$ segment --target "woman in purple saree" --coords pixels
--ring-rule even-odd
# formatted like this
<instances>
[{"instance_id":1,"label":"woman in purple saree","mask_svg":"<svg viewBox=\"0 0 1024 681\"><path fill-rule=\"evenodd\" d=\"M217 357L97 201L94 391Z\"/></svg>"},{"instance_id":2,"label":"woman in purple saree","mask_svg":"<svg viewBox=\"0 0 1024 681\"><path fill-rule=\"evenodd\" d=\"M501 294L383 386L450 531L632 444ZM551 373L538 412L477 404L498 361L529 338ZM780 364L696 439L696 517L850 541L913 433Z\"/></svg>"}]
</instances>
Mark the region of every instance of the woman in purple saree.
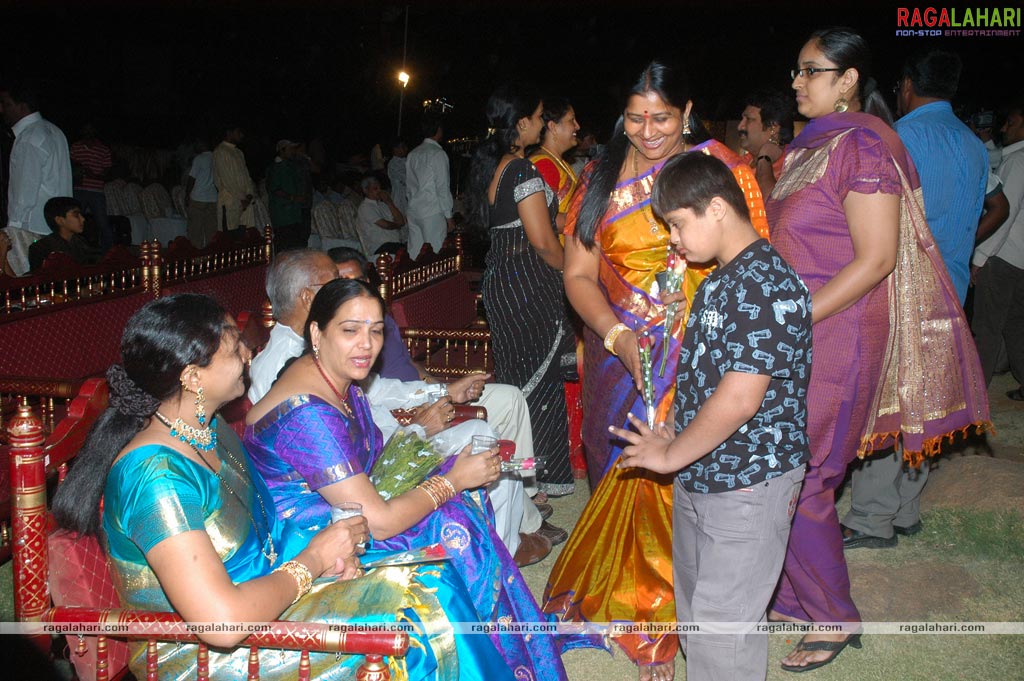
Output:
<instances>
[{"instance_id":1,"label":"woman in purple saree","mask_svg":"<svg viewBox=\"0 0 1024 681\"><path fill-rule=\"evenodd\" d=\"M255 464L265 477L280 515L306 528L323 527L331 522L331 506L345 500L361 503L374 540L372 548L382 550L417 549L440 542L448 553L450 567L460 573L482 622L537 622L545 620L513 560L493 528L493 512L482 488L501 473L496 451L470 456L468 447L444 463L419 486L385 501L367 477L383 448L381 432L373 422L369 405L356 381L366 377L383 341L383 303L372 289L360 281L340 279L324 285L312 303L305 335L310 351L288 367L269 392L248 414L245 440ZM506 665L516 679L565 679L555 636L494 632L489 635L504 659L495 661L495 674Z\"/></svg>"},{"instance_id":2,"label":"woman in purple saree","mask_svg":"<svg viewBox=\"0 0 1024 681\"><path fill-rule=\"evenodd\" d=\"M988 422L988 407L976 351L957 298L926 223L916 170L888 121L892 120L870 77L868 48L861 37L845 29L829 29L815 33L801 51L793 82L799 112L812 120L789 147L782 175L766 205L773 245L797 271L812 293L814 329L812 373L808 394L808 428L812 457L795 514L784 568L771 619L852 623L843 634L807 634L782 663L787 671L806 671L830 663L847 644L859 645L859 612L852 601L834 495L854 457L899 444L911 466L938 452L944 436Z\"/></svg>"}]
</instances>

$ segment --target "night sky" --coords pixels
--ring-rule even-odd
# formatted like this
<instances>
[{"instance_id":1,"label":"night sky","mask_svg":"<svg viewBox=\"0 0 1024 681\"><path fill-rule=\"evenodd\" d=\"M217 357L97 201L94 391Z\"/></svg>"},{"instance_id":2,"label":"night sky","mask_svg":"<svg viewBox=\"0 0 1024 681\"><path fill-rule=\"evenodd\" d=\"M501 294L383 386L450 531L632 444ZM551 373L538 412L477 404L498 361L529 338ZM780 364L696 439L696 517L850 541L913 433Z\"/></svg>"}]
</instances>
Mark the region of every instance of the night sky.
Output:
<instances>
[{"instance_id":1,"label":"night sky","mask_svg":"<svg viewBox=\"0 0 1024 681\"><path fill-rule=\"evenodd\" d=\"M87 2L35 2L30 9L7 5L1 10L0 81L25 79L44 93L44 114L62 126L72 140L85 119L97 121L105 140L171 148L190 136L215 134L226 121L237 121L250 135L246 146L260 140L323 138L335 159L389 139L396 133L399 93L396 74L401 65L406 2L145 2L134 3ZM413 140L422 100L442 96L455 106L448 123L449 136L480 134L484 127L483 104L492 87L509 78L531 79L546 92L570 97L582 124L607 136L622 106L622 92L652 57L684 65L692 78L696 111L706 119L737 119L745 91L767 86L789 88L788 73L806 36L817 27L840 24L856 27L874 47L876 79L887 94L906 54L932 45L959 51L966 64L958 103L968 109L997 107L1024 85L1020 77L1024 38L896 38L896 9L908 2L801 1L762 3L727 0L687 2L555 2L479 0L475 3L415 2L410 4L407 67L412 79L405 96L403 132Z\"/></svg>"}]
</instances>

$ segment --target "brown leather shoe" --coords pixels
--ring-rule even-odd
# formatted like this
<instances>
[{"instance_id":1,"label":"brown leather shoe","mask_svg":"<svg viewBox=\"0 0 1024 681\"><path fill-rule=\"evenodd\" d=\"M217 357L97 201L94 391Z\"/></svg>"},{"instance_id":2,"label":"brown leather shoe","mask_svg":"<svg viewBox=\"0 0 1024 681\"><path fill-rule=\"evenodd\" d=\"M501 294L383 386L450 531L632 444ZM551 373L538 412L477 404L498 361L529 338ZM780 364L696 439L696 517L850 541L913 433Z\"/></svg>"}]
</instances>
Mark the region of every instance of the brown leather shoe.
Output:
<instances>
[{"instance_id":1,"label":"brown leather shoe","mask_svg":"<svg viewBox=\"0 0 1024 681\"><path fill-rule=\"evenodd\" d=\"M546 503L542 503L534 502L534 506L535 505L543 521L551 517L553 513L553 508L550 504Z\"/></svg>"},{"instance_id":2,"label":"brown leather shoe","mask_svg":"<svg viewBox=\"0 0 1024 681\"><path fill-rule=\"evenodd\" d=\"M538 563L542 560L551 552L552 546L550 541L545 537L537 533L526 534L520 532L520 545L514 557L515 564L521 568Z\"/></svg>"},{"instance_id":3,"label":"brown leather shoe","mask_svg":"<svg viewBox=\"0 0 1024 681\"><path fill-rule=\"evenodd\" d=\"M544 520L541 526L536 533L548 539L552 546L556 546L566 541L568 537L568 532L564 529L553 525Z\"/></svg>"}]
</instances>

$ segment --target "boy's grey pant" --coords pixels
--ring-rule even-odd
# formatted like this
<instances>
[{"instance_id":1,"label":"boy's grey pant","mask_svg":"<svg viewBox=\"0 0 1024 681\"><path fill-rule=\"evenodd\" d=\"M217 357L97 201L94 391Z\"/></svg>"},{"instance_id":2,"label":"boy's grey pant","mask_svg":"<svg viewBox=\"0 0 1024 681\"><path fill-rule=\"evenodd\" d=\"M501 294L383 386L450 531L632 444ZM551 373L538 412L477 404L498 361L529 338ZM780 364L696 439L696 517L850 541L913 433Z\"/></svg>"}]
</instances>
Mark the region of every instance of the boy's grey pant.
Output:
<instances>
[{"instance_id":1,"label":"boy's grey pant","mask_svg":"<svg viewBox=\"0 0 1024 681\"><path fill-rule=\"evenodd\" d=\"M691 493L685 490L677 478L674 485L673 530L673 564L677 618L678 622L762 622L782 570L792 519L806 469L802 466L783 475L744 489L714 494ZM686 656L687 678L702 681L763 681L767 674L768 634L751 632L749 628L745 634L697 634L679 637Z\"/></svg>"}]
</instances>

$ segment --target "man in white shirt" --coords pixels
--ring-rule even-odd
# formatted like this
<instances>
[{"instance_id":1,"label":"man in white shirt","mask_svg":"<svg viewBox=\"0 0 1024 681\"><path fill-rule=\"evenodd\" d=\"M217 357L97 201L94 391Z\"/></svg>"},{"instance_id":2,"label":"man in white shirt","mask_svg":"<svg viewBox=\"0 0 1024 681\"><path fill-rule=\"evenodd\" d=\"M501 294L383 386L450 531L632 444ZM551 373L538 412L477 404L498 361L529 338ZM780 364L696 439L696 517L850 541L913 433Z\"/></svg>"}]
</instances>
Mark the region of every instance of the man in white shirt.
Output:
<instances>
[{"instance_id":1,"label":"man in white shirt","mask_svg":"<svg viewBox=\"0 0 1024 681\"><path fill-rule=\"evenodd\" d=\"M247 396L254 405L266 394L289 359L300 356L304 352L305 344L302 334L312 301L321 286L338 277L337 267L329 257L321 251L293 250L279 255L268 270L266 287L277 323L273 328L267 346L253 359L250 369L251 386ZM376 424L382 431L385 441L398 425L389 409L417 406L427 400L427 384L423 382L404 382L378 378L373 373L363 385ZM490 486L488 491L495 514L495 528L511 554L515 555L521 540L519 532L524 511L525 496L522 489L522 481L506 475ZM496 434L484 421L468 422L446 430L456 451L469 442L473 434ZM435 435L436 428L431 422L432 413L451 405L451 398L445 398L426 409L415 421L420 421L429 435ZM451 385L449 389L455 398L479 397L478 389L471 387L475 380L469 377ZM531 541L542 540L545 555L550 551L551 543L543 538L531 537Z\"/></svg>"},{"instance_id":2,"label":"man in white shirt","mask_svg":"<svg viewBox=\"0 0 1024 681\"><path fill-rule=\"evenodd\" d=\"M975 250L972 263L976 269L974 276L976 287L972 325L986 383L990 383L1004 342L1011 371L1018 383L1024 383L1024 100L1018 100L1011 106L1002 130L1004 143L1001 162L997 172L1003 184L1003 192L1009 204L1009 215L1000 227ZM1024 402L1024 389L1018 387L1007 394L1012 399Z\"/></svg>"},{"instance_id":3,"label":"man in white shirt","mask_svg":"<svg viewBox=\"0 0 1024 681\"><path fill-rule=\"evenodd\" d=\"M444 132L437 115L426 114L422 128L425 140L408 154L406 165L408 196L407 216L409 232L408 252L411 258L418 259L423 244L430 244L435 253L439 252L449 230L454 229L453 212L453 200L450 188L449 159L440 144Z\"/></svg>"},{"instance_id":4,"label":"man in white shirt","mask_svg":"<svg viewBox=\"0 0 1024 681\"><path fill-rule=\"evenodd\" d=\"M203 140L200 144L200 152L193 158L187 180L187 214L188 219L187 234L192 244L198 248L204 248L210 241L218 229L217 214L218 191L213 179L213 154Z\"/></svg>"},{"instance_id":5,"label":"man in white shirt","mask_svg":"<svg viewBox=\"0 0 1024 681\"><path fill-rule=\"evenodd\" d=\"M15 138L10 157L10 171L8 195L8 217L6 230L11 242L8 260L13 271L20 276L29 272L28 250L30 245L39 238L51 234L43 213L45 203L53 197L71 197L73 189L71 163L68 143L62 131L39 114L35 94L27 90L12 88L0 92L0 107L4 120L11 128Z\"/></svg>"},{"instance_id":6,"label":"man in white shirt","mask_svg":"<svg viewBox=\"0 0 1024 681\"><path fill-rule=\"evenodd\" d=\"M364 197L358 208L358 228L365 255L371 260L382 246L389 245L388 251L393 252L402 244L400 231L406 220L389 193L382 189L379 181L374 176L368 176L361 181Z\"/></svg>"}]
</instances>

